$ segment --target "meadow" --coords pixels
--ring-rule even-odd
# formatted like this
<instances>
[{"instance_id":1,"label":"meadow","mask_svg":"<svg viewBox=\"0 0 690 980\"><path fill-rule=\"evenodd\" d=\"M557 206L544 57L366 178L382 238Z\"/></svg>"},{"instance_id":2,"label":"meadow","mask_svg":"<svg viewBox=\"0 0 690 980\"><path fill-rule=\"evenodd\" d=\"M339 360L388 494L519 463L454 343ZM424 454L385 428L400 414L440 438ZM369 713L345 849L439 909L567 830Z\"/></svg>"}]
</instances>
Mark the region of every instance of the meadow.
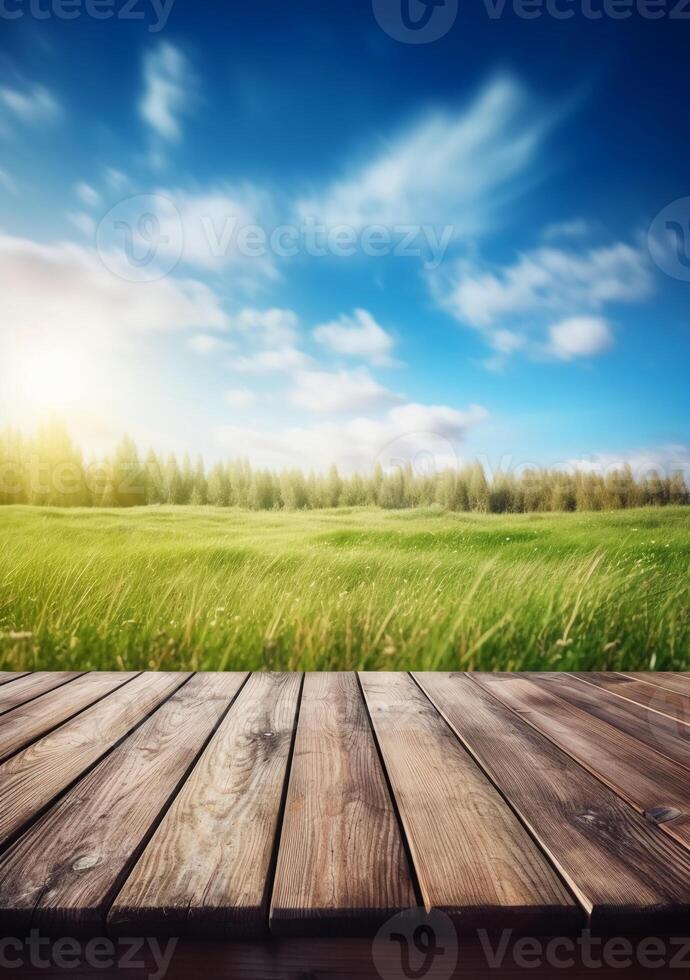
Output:
<instances>
[{"instance_id":1,"label":"meadow","mask_svg":"<svg viewBox=\"0 0 690 980\"><path fill-rule=\"evenodd\" d=\"M127 510L42 508L11 506L0 508L0 669L541 669L684 669L690 665L690 508L674 507L591 513L501 515L447 513L440 509L396 511L361 508L298 512L162 506Z\"/></svg>"}]
</instances>

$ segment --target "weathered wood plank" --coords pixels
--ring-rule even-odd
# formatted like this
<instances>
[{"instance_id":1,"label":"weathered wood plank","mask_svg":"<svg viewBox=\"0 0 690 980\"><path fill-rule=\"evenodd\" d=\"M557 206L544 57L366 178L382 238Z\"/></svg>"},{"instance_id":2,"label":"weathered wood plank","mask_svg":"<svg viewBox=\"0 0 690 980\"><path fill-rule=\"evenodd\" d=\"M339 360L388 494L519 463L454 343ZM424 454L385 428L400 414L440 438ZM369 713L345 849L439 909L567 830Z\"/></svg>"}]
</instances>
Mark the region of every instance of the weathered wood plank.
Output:
<instances>
[{"instance_id":1,"label":"weathered wood plank","mask_svg":"<svg viewBox=\"0 0 690 980\"><path fill-rule=\"evenodd\" d=\"M28 671L20 672L16 672L2 671L0 674L0 686L9 683L27 675L29 673Z\"/></svg>"},{"instance_id":2,"label":"weathered wood plank","mask_svg":"<svg viewBox=\"0 0 690 980\"><path fill-rule=\"evenodd\" d=\"M407 838L426 909L439 908L457 918L460 930L522 928L541 933L559 933L581 923L582 911L512 811L460 743L454 733L410 677L399 673L361 674L362 685Z\"/></svg>"},{"instance_id":3,"label":"weathered wood plank","mask_svg":"<svg viewBox=\"0 0 690 980\"><path fill-rule=\"evenodd\" d=\"M681 769L663 755L609 724L570 704L556 693L556 686L546 687L531 675L493 673L472 675L476 681L530 724L544 734L635 807L659 824L660 828L685 846L690 848L690 783L685 769Z\"/></svg>"},{"instance_id":4,"label":"weathered wood plank","mask_svg":"<svg viewBox=\"0 0 690 980\"><path fill-rule=\"evenodd\" d=\"M252 674L218 729L115 900L108 916L108 932L120 935L161 935L194 938L256 937L266 934L272 862L301 687L301 674Z\"/></svg>"},{"instance_id":5,"label":"weathered wood plank","mask_svg":"<svg viewBox=\"0 0 690 980\"><path fill-rule=\"evenodd\" d=\"M690 672L680 672L676 673L668 672L625 672L624 676L642 682L660 687L670 691L674 691L682 695L690 696Z\"/></svg>"},{"instance_id":6,"label":"weathered wood plank","mask_svg":"<svg viewBox=\"0 0 690 980\"><path fill-rule=\"evenodd\" d=\"M467 676L460 674L416 673L416 679L480 765L512 805L588 911L591 928L608 932L671 929L685 924L690 910L690 856L567 754L524 722Z\"/></svg>"},{"instance_id":7,"label":"weathered wood plank","mask_svg":"<svg viewBox=\"0 0 690 980\"><path fill-rule=\"evenodd\" d=\"M129 676L133 678L108 696L61 726L20 751L0 766L0 849L35 818L60 794L111 749L133 728L142 721L190 677L189 673L150 673Z\"/></svg>"},{"instance_id":8,"label":"weathered wood plank","mask_svg":"<svg viewBox=\"0 0 690 980\"><path fill-rule=\"evenodd\" d=\"M0 858L0 919L11 929L23 930L32 925L51 933L73 934L103 929L108 905L139 854L154 823L174 795L247 675L242 674L198 674L191 678L124 742L102 761Z\"/></svg>"},{"instance_id":9,"label":"weathered wood plank","mask_svg":"<svg viewBox=\"0 0 690 980\"><path fill-rule=\"evenodd\" d=\"M623 674L600 672L572 672L570 676L575 677L579 680L592 685L599 690L603 690L650 711L666 715L676 721L676 728L679 724L690 726L690 689L684 694L638 680Z\"/></svg>"},{"instance_id":10,"label":"weathered wood plank","mask_svg":"<svg viewBox=\"0 0 690 980\"><path fill-rule=\"evenodd\" d=\"M0 717L0 763L49 731L55 728L127 682L135 675L131 673L113 672L90 672L53 691L48 692Z\"/></svg>"},{"instance_id":11,"label":"weathered wood plank","mask_svg":"<svg viewBox=\"0 0 690 980\"><path fill-rule=\"evenodd\" d=\"M22 676L8 687L3 687L0 691L0 715L32 700L37 697L62 686L84 674L83 670L79 672L38 672Z\"/></svg>"},{"instance_id":12,"label":"weathered wood plank","mask_svg":"<svg viewBox=\"0 0 690 980\"><path fill-rule=\"evenodd\" d=\"M401 909L417 904L395 813L355 673L310 673L305 680L272 897L270 924L272 933L282 935L351 933L368 934Z\"/></svg>"},{"instance_id":13,"label":"weathered wood plank","mask_svg":"<svg viewBox=\"0 0 690 980\"><path fill-rule=\"evenodd\" d=\"M690 699L678 709L688 717L686 722L682 717L675 719L655 709L654 704L666 695L683 700L681 695L643 684L639 685L651 693L646 706L593 681L589 682L586 675L574 675L542 673L533 675L533 679L544 687L552 690L569 703L589 713L655 750L682 767L690 768ZM625 687L614 683L615 690ZM647 696L637 695L643 700Z\"/></svg>"}]
</instances>

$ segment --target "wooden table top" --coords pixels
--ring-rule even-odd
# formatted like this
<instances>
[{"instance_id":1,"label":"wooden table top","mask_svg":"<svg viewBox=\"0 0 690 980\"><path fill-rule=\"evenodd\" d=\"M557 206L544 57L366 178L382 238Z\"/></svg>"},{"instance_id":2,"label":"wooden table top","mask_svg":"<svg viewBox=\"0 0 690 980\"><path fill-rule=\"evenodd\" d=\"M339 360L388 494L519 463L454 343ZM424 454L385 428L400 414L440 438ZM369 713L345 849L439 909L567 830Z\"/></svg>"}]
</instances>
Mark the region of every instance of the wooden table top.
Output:
<instances>
[{"instance_id":1,"label":"wooden table top","mask_svg":"<svg viewBox=\"0 0 690 980\"><path fill-rule=\"evenodd\" d=\"M670 930L686 922L690 907L690 674L238 673L44 673L0 675L0 934L35 928L74 935L149 936L213 939L371 935L400 910L421 906L446 912L461 933L508 928L539 935L574 934L585 926L604 931Z\"/></svg>"}]
</instances>

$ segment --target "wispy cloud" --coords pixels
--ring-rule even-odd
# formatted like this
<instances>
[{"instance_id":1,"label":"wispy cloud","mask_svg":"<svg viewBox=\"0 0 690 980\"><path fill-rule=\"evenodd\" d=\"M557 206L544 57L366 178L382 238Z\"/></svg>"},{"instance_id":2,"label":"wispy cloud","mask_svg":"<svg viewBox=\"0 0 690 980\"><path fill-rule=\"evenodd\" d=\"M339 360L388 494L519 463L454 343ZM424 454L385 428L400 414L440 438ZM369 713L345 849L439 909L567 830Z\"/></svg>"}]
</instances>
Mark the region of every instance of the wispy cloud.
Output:
<instances>
[{"instance_id":1,"label":"wispy cloud","mask_svg":"<svg viewBox=\"0 0 690 980\"><path fill-rule=\"evenodd\" d=\"M469 106L458 112L431 111L386 144L373 158L354 166L341 179L328 186L324 192L302 200L299 205L300 214L314 216L329 226L343 224L357 228L379 224L389 227L402 224L452 225L456 236L485 232L496 220L527 177L535 179L534 163L554 116L541 112L521 85L509 77L499 77L488 83Z\"/></svg>"},{"instance_id":2,"label":"wispy cloud","mask_svg":"<svg viewBox=\"0 0 690 980\"><path fill-rule=\"evenodd\" d=\"M30 125L37 125L56 120L60 116L62 111L59 101L49 90L39 85L34 85L23 89L4 87L0 87L0 107L4 108L8 114L23 123Z\"/></svg>"},{"instance_id":3,"label":"wispy cloud","mask_svg":"<svg viewBox=\"0 0 690 980\"><path fill-rule=\"evenodd\" d=\"M582 218L578 218L567 221L550 224L543 231L542 236L545 241L552 241L560 239L578 239L587 237L593 232L593 227L591 223Z\"/></svg>"},{"instance_id":4,"label":"wispy cloud","mask_svg":"<svg viewBox=\"0 0 690 980\"><path fill-rule=\"evenodd\" d=\"M395 343L392 335L382 328L368 311L356 308L352 316L343 315L336 320L316 327L312 334L318 343L331 352L349 357L358 358L380 365L390 364L392 351Z\"/></svg>"},{"instance_id":5,"label":"wispy cloud","mask_svg":"<svg viewBox=\"0 0 690 980\"><path fill-rule=\"evenodd\" d=\"M195 78L186 55L177 47L167 42L162 42L146 53L144 60L144 93L139 106L141 116L160 138L168 142L178 142L182 135L180 118L188 110L196 84Z\"/></svg>"},{"instance_id":6,"label":"wispy cloud","mask_svg":"<svg viewBox=\"0 0 690 980\"><path fill-rule=\"evenodd\" d=\"M0 170L0 187L12 195L16 194L18 189L14 178L4 170Z\"/></svg>"},{"instance_id":7,"label":"wispy cloud","mask_svg":"<svg viewBox=\"0 0 690 980\"><path fill-rule=\"evenodd\" d=\"M116 192L123 191L129 184L129 179L125 173L113 167L106 167L103 173L103 177L106 184L109 189Z\"/></svg>"},{"instance_id":8,"label":"wispy cloud","mask_svg":"<svg viewBox=\"0 0 690 980\"><path fill-rule=\"evenodd\" d=\"M82 203L89 208L93 208L97 207L101 204L102 200L101 196L95 188L86 182L83 181L76 184L74 190L75 194Z\"/></svg>"}]
</instances>

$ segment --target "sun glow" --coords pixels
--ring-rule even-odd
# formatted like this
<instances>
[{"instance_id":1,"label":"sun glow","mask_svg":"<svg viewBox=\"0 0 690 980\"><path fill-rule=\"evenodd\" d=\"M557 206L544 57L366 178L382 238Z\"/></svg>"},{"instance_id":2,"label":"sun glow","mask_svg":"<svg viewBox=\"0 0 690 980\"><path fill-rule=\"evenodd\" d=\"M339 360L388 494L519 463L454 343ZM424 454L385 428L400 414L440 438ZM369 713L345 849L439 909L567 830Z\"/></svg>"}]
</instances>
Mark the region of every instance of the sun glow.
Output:
<instances>
[{"instance_id":1,"label":"sun glow","mask_svg":"<svg viewBox=\"0 0 690 980\"><path fill-rule=\"evenodd\" d=\"M78 353L64 349L43 350L26 353L20 358L23 363L19 377L26 398L34 408L43 410L60 409L82 403L87 385L87 365Z\"/></svg>"},{"instance_id":2,"label":"sun glow","mask_svg":"<svg viewBox=\"0 0 690 980\"><path fill-rule=\"evenodd\" d=\"M0 369L3 400L6 409L12 417L27 417L35 419L44 416L78 413L88 408L94 394L94 376L93 367L77 348L65 346L48 347L28 344L23 346L16 346L3 357Z\"/></svg>"}]
</instances>

